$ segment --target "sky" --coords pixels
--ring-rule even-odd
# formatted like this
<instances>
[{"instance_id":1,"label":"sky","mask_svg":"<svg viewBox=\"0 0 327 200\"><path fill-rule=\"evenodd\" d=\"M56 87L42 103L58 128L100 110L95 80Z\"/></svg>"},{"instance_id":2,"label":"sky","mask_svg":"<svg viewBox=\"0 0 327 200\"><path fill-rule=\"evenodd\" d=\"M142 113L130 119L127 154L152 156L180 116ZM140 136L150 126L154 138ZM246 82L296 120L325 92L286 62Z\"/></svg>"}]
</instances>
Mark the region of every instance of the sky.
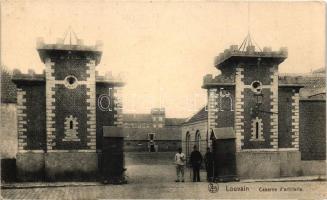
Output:
<instances>
[{"instance_id":1,"label":"sky","mask_svg":"<svg viewBox=\"0 0 327 200\"><path fill-rule=\"evenodd\" d=\"M1 5L1 64L11 69L17 68L24 72L31 68L40 74L45 68L38 56L36 49L36 38L43 37L46 43L53 43L65 33L69 26L86 45L94 45L97 40L103 40L103 53L101 63L96 67L100 74L110 71L115 75L123 77L126 84L123 90L124 113L148 113L152 107L165 107L167 117L189 117L201 108L206 102L206 91L201 88L203 76L207 74L217 75L219 71L213 66L214 57L233 44L240 45L249 31L259 47L269 46L278 51L280 47L288 47L288 58L279 67L280 73L306 73L325 66L325 6L323 2L264 2L252 1L248 2L228 1L110 1L100 0L90 1L82 0L68 1L58 0L54 1L42 0L2 0Z\"/></svg>"}]
</instances>

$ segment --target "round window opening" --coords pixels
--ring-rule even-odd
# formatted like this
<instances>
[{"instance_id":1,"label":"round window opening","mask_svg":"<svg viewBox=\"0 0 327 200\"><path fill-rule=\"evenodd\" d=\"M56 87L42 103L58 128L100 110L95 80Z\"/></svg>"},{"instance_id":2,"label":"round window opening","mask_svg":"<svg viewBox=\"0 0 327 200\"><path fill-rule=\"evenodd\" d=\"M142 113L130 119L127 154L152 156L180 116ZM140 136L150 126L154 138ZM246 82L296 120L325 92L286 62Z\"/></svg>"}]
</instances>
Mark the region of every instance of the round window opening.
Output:
<instances>
[{"instance_id":1,"label":"round window opening","mask_svg":"<svg viewBox=\"0 0 327 200\"><path fill-rule=\"evenodd\" d=\"M77 82L77 78L74 76L70 76L72 75L68 76L65 78L65 86L70 89L72 89L76 88L78 84Z\"/></svg>"},{"instance_id":2,"label":"round window opening","mask_svg":"<svg viewBox=\"0 0 327 200\"><path fill-rule=\"evenodd\" d=\"M259 81L253 81L251 85L251 88L254 93L259 94L261 93L262 87L262 83Z\"/></svg>"}]
</instances>

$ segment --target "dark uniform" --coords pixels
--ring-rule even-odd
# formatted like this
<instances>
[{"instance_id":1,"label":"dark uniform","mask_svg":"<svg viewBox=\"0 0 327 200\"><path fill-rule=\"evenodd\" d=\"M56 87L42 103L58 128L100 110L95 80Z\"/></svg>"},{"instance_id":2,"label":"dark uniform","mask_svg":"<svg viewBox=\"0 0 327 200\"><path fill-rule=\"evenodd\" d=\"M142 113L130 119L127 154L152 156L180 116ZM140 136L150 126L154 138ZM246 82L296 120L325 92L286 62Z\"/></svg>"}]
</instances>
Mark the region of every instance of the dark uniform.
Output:
<instances>
[{"instance_id":1,"label":"dark uniform","mask_svg":"<svg viewBox=\"0 0 327 200\"><path fill-rule=\"evenodd\" d=\"M193 182L200 182L200 170L201 164L203 159L201 154L198 150L194 150L191 154L190 158L190 162L192 166L193 170Z\"/></svg>"},{"instance_id":2,"label":"dark uniform","mask_svg":"<svg viewBox=\"0 0 327 200\"><path fill-rule=\"evenodd\" d=\"M208 181L212 180L213 176L213 153L209 151L207 151L204 158L205 165L207 173L207 179Z\"/></svg>"}]
</instances>

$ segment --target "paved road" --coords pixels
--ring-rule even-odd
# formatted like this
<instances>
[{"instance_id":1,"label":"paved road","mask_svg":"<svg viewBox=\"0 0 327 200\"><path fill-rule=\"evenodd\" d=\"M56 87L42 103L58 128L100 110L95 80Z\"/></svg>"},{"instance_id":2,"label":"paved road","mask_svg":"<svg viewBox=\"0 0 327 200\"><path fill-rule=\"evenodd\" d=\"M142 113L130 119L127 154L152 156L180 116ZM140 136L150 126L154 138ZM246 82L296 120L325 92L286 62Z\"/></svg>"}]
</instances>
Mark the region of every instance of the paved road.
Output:
<instances>
[{"instance_id":1,"label":"paved road","mask_svg":"<svg viewBox=\"0 0 327 200\"><path fill-rule=\"evenodd\" d=\"M186 174L188 175L185 183L176 183L173 181L175 177L174 165L133 165L128 167L129 184L125 185L111 185L89 186L67 187L34 188L28 189L3 189L1 192L3 199L93 199L138 198L216 198L233 199L234 198L254 199L327 199L327 182L268 182L244 183L240 182L236 183L219 183L219 191L211 194L208 190L208 183L204 182L196 183L190 182L188 171ZM244 189L246 191L230 191L233 188ZM278 190L276 191L259 191L260 187L262 189ZM281 191L285 189L290 190L298 190L296 191Z\"/></svg>"}]
</instances>

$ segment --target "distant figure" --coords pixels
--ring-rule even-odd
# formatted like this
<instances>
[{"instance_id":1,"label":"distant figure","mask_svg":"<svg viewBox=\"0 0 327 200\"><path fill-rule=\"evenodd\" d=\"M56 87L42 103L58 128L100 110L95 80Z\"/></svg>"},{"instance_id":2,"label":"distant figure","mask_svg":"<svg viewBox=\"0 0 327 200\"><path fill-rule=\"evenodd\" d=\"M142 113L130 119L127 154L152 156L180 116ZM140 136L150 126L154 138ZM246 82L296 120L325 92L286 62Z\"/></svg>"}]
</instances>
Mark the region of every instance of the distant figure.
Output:
<instances>
[{"instance_id":1,"label":"distant figure","mask_svg":"<svg viewBox=\"0 0 327 200\"><path fill-rule=\"evenodd\" d=\"M213 179L213 163L214 157L213 159L213 154L210 150L210 148L207 148L207 151L204 157L204 160L207 173L207 181L209 181Z\"/></svg>"},{"instance_id":2,"label":"distant figure","mask_svg":"<svg viewBox=\"0 0 327 200\"><path fill-rule=\"evenodd\" d=\"M176 169L177 179L176 178L175 182L180 182L180 181L184 182L184 165L186 158L184 154L183 152L182 154L182 148L179 148L178 151L178 153L176 153L175 158ZM180 177L181 175L181 179Z\"/></svg>"},{"instance_id":3,"label":"distant figure","mask_svg":"<svg viewBox=\"0 0 327 200\"><path fill-rule=\"evenodd\" d=\"M200 170L201 164L203 159L201 153L197 150L197 146L195 145L194 144L194 149L192 153L191 154L190 158L190 162L192 166L193 170L193 182L200 182Z\"/></svg>"}]
</instances>

